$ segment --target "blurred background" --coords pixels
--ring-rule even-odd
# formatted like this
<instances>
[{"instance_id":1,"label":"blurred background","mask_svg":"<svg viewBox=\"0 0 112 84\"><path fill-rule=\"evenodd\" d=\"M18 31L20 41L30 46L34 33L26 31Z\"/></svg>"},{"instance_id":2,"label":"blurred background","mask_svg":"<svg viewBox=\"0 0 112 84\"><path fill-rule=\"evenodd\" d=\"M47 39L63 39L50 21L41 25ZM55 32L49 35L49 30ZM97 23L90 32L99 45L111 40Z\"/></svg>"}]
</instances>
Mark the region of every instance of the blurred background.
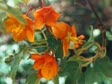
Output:
<instances>
[{"instance_id":1,"label":"blurred background","mask_svg":"<svg viewBox=\"0 0 112 84\"><path fill-rule=\"evenodd\" d=\"M98 22L95 15L94 14L89 5L87 1L88 0L45 0L46 5L51 5L55 10L61 14L61 16L59 19L59 21L63 21L68 23L72 25L72 24L76 25L77 29L77 35L84 34L86 38L86 41L89 37L90 29L90 25L93 25L94 27L93 35L94 35L95 40L99 42L100 43L102 43L101 38L101 30L96 26L98 26ZM12 84L11 78L7 76L9 73L11 69L11 62L13 59L13 57L14 53L19 52L21 48L22 44L22 42L18 43L14 42L10 34L6 34L2 32L2 29L0 29L0 84ZM92 3L97 13L101 19L104 25L105 25L106 33L106 41L107 55L111 60L112 58L112 0L91 0ZM26 56L20 63L18 67L17 76L16 74L17 84L25 84L26 77L31 73L33 60L27 58L30 56ZM24 13L26 13L29 6L30 7L34 7L32 8L37 9L39 8L39 4L38 0L6 0L7 4L13 7L17 7L18 8ZM112 84L112 81L111 83L107 80L101 83L100 84ZM0 21L4 14L0 9ZM93 83L95 84L99 84L100 83L95 82L97 83Z\"/></svg>"}]
</instances>

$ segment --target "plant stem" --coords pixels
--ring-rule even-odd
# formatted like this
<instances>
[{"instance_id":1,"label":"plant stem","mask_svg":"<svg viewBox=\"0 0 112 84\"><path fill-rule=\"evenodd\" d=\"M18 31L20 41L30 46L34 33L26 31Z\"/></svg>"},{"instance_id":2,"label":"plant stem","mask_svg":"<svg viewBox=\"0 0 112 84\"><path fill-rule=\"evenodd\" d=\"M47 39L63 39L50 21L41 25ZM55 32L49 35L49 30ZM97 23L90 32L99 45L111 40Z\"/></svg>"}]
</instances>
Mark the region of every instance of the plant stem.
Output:
<instances>
[{"instance_id":1,"label":"plant stem","mask_svg":"<svg viewBox=\"0 0 112 84\"><path fill-rule=\"evenodd\" d=\"M87 0L89 5L90 5L91 8L97 19L99 23L98 26L102 31L102 41L103 39L102 44L102 48L105 48L106 44L106 35L105 26L104 26L102 21L95 9L92 3L91 4L91 0Z\"/></svg>"},{"instance_id":2,"label":"plant stem","mask_svg":"<svg viewBox=\"0 0 112 84\"><path fill-rule=\"evenodd\" d=\"M43 3L42 0L39 0L39 7L43 8L41 7L43 7Z\"/></svg>"}]
</instances>

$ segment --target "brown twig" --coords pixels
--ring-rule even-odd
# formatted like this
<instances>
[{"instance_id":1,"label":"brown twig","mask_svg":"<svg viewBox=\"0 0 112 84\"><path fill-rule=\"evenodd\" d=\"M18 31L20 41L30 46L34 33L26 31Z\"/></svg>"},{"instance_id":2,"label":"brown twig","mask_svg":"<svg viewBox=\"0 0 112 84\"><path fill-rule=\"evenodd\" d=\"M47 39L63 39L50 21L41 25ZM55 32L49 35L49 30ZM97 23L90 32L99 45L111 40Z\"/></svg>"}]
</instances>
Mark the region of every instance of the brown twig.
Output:
<instances>
[{"instance_id":1,"label":"brown twig","mask_svg":"<svg viewBox=\"0 0 112 84\"><path fill-rule=\"evenodd\" d=\"M44 0L39 0L39 7L41 7L41 9L44 5Z\"/></svg>"},{"instance_id":2,"label":"brown twig","mask_svg":"<svg viewBox=\"0 0 112 84\"><path fill-rule=\"evenodd\" d=\"M106 34L105 27L101 19L95 9L92 3L91 4L91 0L87 0L89 5L90 5L91 8L97 19L99 23L98 26L102 31L102 41L103 39L102 44L102 48L105 48L106 44Z\"/></svg>"},{"instance_id":3,"label":"brown twig","mask_svg":"<svg viewBox=\"0 0 112 84\"><path fill-rule=\"evenodd\" d=\"M26 13L27 17L28 16L30 12L33 8L31 7L29 7L27 12Z\"/></svg>"}]
</instances>

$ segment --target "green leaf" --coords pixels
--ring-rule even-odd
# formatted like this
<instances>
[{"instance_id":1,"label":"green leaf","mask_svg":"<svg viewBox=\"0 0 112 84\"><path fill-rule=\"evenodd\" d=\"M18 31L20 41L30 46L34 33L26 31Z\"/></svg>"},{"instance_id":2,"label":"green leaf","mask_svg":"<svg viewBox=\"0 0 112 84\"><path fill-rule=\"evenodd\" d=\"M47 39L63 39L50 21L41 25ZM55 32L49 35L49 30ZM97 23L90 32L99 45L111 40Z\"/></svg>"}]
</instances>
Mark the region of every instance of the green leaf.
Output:
<instances>
[{"instance_id":1,"label":"green leaf","mask_svg":"<svg viewBox=\"0 0 112 84\"><path fill-rule=\"evenodd\" d=\"M22 13L21 12L18 8L14 8L9 6L5 3L8 3L4 1L0 1L0 10L2 10L4 12L9 13L16 17L18 20L24 24L26 24L26 20L22 17Z\"/></svg>"},{"instance_id":2,"label":"green leaf","mask_svg":"<svg viewBox=\"0 0 112 84\"><path fill-rule=\"evenodd\" d=\"M21 61L26 54L28 50L27 46L24 46L24 48L22 48L20 52L16 53L14 56L14 58L11 64L11 70L9 76L13 79L13 83L16 81L14 80L19 66L20 61Z\"/></svg>"},{"instance_id":3,"label":"green leaf","mask_svg":"<svg viewBox=\"0 0 112 84\"><path fill-rule=\"evenodd\" d=\"M12 14L14 16L21 22L24 24L26 24L26 20L22 17L22 14L20 10L19 9L8 6L6 7L8 7L7 12Z\"/></svg>"},{"instance_id":4,"label":"green leaf","mask_svg":"<svg viewBox=\"0 0 112 84\"><path fill-rule=\"evenodd\" d=\"M53 83L55 84L59 84L59 76L57 74L57 76L53 78Z\"/></svg>"},{"instance_id":5,"label":"green leaf","mask_svg":"<svg viewBox=\"0 0 112 84\"><path fill-rule=\"evenodd\" d=\"M2 10L6 11L8 9L7 6L6 1L4 0L0 0L0 10Z\"/></svg>"},{"instance_id":6,"label":"green leaf","mask_svg":"<svg viewBox=\"0 0 112 84\"><path fill-rule=\"evenodd\" d=\"M0 32L1 30L4 34L5 31L5 28L2 22L0 20Z\"/></svg>"},{"instance_id":7,"label":"green leaf","mask_svg":"<svg viewBox=\"0 0 112 84\"><path fill-rule=\"evenodd\" d=\"M63 55L63 51L62 44L61 40L55 38L51 33L47 32L46 33L47 39L49 48L54 50L55 52L55 54L57 58L61 58L62 60Z\"/></svg>"},{"instance_id":8,"label":"green leaf","mask_svg":"<svg viewBox=\"0 0 112 84\"><path fill-rule=\"evenodd\" d=\"M86 84L85 81L85 74L81 73L80 78L79 76L78 84Z\"/></svg>"},{"instance_id":9,"label":"green leaf","mask_svg":"<svg viewBox=\"0 0 112 84\"><path fill-rule=\"evenodd\" d=\"M112 78L112 64L110 60L108 60L110 59L106 57L102 59L97 59L94 63L94 68L98 71L104 74L104 76L108 78Z\"/></svg>"},{"instance_id":10,"label":"green leaf","mask_svg":"<svg viewBox=\"0 0 112 84\"><path fill-rule=\"evenodd\" d=\"M61 58L62 60L63 56L63 49L61 41L60 42L57 46L56 50L55 51L56 58Z\"/></svg>"},{"instance_id":11,"label":"green leaf","mask_svg":"<svg viewBox=\"0 0 112 84\"><path fill-rule=\"evenodd\" d=\"M85 73L85 84L94 84L95 82L99 82L103 81L103 75L100 71L96 71L95 68L88 68Z\"/></svg>"},{"instance_id":12,"label":"green leaf","mask_svg":"<svg viewBox=\"0 0 112 84\"><path fill-rule=\"evenodd\" d=\"M62 64L59 74L60 72L60 76L64 76L67 77L65 83L66 84L76 84L76 82L77 82L80 75L80 66L77 62L73 61L68 61L70 62L65 62Z\"/></svg>"},{"instance_id":13,"label":"green leaf","mask_svg":"<svg viewBox=\"0 0 112 84\"><path fill-rule=\"evenodd\" d=\"M85 75L85 84L93 84L95 82L101 82L105 80L105 79L112 78L112 64L108 58L106 57L102 59L98 59L93 63L92 67L90 67L86 70Z\"/></svg>"},{"instance_id":14,"label":"green leaf","mask_svg":"<svg viewBox=\"0 0 112 84\"><path fill-rule=\"evenodd\" d=\"M40 81L37 77L37 73L32 73L34 74L30 74L26 80L26 83L24 84L39 84Z\"/></svg>"}]
</instances>

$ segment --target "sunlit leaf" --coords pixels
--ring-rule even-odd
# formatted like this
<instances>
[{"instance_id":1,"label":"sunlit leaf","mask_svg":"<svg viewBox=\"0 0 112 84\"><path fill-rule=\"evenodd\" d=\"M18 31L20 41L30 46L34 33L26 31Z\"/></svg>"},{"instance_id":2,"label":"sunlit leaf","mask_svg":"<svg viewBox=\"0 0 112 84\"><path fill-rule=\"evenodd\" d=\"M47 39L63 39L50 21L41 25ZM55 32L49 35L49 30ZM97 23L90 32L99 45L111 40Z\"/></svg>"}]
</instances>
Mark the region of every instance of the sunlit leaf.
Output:
<instances>
[{"instance_id":1,"label":"sunlit leaf","mask_svg":"<svg viewBox=\"0 0 112 84\"><path fill-rule=\"evenodd\" d=\"M0 20L0 32L5 32L5 28L2 22Z\"/></svg>"},{"instance_id":2,"label":"sunlit leaf","mask_svg":"<svg viewBox=\"0 0 112 84\"><path fill-rule=\"evenodd\" d=\"M12 14L13 15L19 20L23 23L26 24L26 20L22 17L22 14L19 9L8 6L8 8L7 12Z\"/></svg>"},{"instance_id":3,"label":"sunlit leaf","mask_svg":"<svg viewBox=\"0 0 112 84\"><path fill-rule=\"evenodd\" d=\"M10 13L23 23L26 24L26 20L22 17L22 13L21 12L18 8L14 8L7 5L5 1L1 1L0 4L0 10L4 11L2 12Z\"/></svg>"},{"instance_id":4,"label":"sunlit leaf","mask_svg":"<svg viewBox=\"0 0 112 84\"><path fill-rule=\"evenodd\" d=\"M21 61L26 54L28 49L25 45L23 49L22 47L22 50L14 55L14 58L11 64L11 68L10 75L9 76L14 80L19 66L20 61ZM13 82L14 82L14 81L13 80Z\"/></svg>"}]
</instances>

